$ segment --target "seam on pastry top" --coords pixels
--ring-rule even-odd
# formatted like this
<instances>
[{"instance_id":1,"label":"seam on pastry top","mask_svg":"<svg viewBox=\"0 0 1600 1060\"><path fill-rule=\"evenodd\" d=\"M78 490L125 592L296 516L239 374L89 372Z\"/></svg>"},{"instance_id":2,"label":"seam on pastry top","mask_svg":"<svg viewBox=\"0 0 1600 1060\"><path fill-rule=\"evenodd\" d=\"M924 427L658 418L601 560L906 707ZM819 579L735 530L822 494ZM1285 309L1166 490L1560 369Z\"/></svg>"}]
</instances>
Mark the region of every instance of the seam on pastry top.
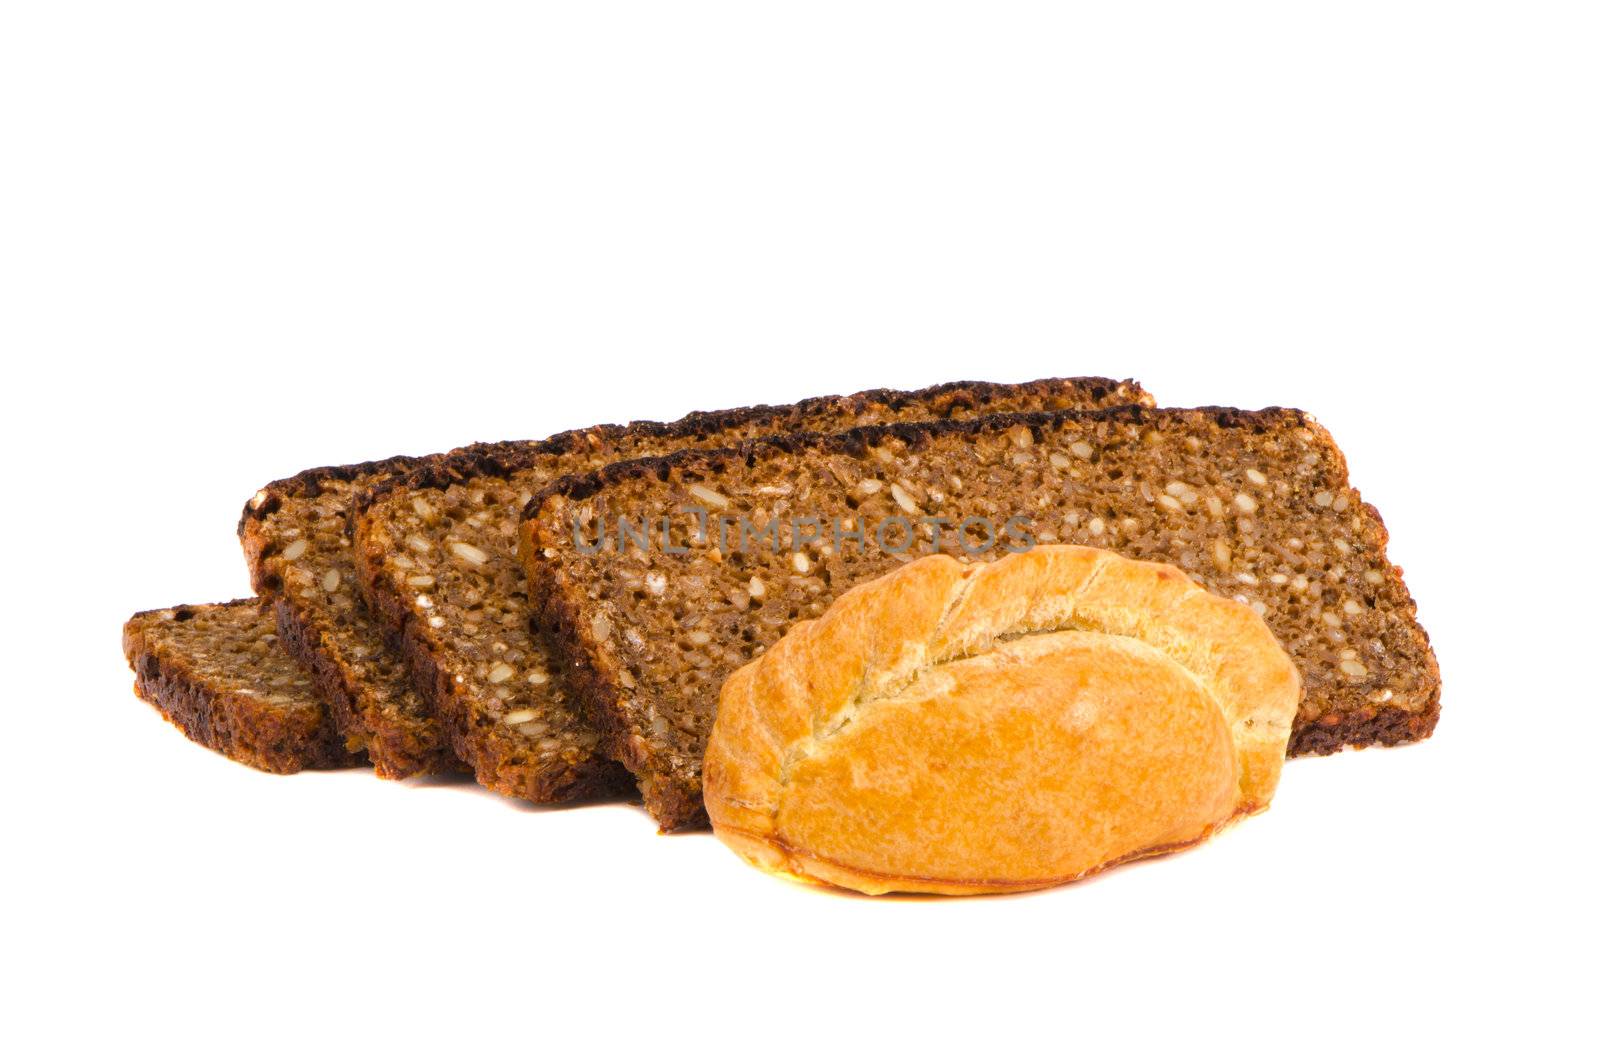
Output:
<instances>
[{"instance_id":1,"label":"seam on pastry top","mask_svg":"<svg viewBox=\"0 0 1600 1060\"><path fill-rule=\"evenodd\" d=\"M976 583L976 568L969 568L965 575L957 585L951 599L947 601L939 620L930 635L930 641L936 643L940 641L952 617L964 602Z\"/></svg>"},{"instance_id":2,"label":"seam on pastry top","mask_svg":"<svg viewBox=\"0 0 1600 1060\"><path fill-rule=\"evenodd\" d=\"M812 736L790 749L781 759L778 780L780 788L787 788L793 768L811 758L858 717L863 709L896 698L898 694L920 683L925 677L947 667L989 656L1008 647L1034 638L1073 632L1093 633L1113 639L1137 644L1156 652L1179 667L1214 701L1220 702L1212 686L1180 662L1141 638L1097 628L1092 624L1071 621L1050 626L1013 631L998 636L981 650L953 654L910 670L906 679L878 694L866 697L859 691L829 718L825 726L818 728L819 714L813 716Z\"/></svg>"}]
</instances>

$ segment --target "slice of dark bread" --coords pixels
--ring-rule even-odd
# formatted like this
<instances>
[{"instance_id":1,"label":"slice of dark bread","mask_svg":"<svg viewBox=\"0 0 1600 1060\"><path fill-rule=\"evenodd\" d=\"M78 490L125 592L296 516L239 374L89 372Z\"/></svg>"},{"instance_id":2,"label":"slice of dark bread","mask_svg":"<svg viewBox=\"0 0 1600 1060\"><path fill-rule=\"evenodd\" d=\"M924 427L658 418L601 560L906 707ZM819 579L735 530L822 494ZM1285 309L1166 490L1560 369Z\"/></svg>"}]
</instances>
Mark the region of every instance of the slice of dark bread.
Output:
<instances>
[{"instance_id":1,"label":"slice of dark bread","mask_svg":"<svg viewBox=\"0 0 1600 1060\"><path fill-rule=\"evenodd\" d=\"M521 547L547 630L569 663L569 683L609 750L638 776L649 810L667 830L703 824L699 767L723 680L799 621L817 617L839 593L935 549L936 518L946 519L938 549L963 556L956 532L963 519L988 519L968 526L967 546L998 539L982 556L1049 540L1101 546L1138 559L1175 563L1213 591L1247 602L1262 614L1303 672L1305 695L1292 736L1292 754L1327 753L1349 744L1397 744L1428 736L1439 713L1439 670L1400 573L1386 558L1387 533L1378 515L1348 483L1345 461L1326 430L1299 410L1126 409L995 416L972 421L864 428L829 437L797 436L619 464L556 484L528 506ZM704 535L678 511L689 503L713 509L717 525L765 527L777 518L777 541ZM618 518L657 520L671 516L670 552L656 534L646 547L616 548ZM823 536L797 546L794 519L818 519ZM912 527L914 544L894 554ZM1031 519L1005 530L1013 515Z\"/></svg>"},{"instance_id":2,"label":"slice of dark bread","mask_svg":"<svg viewBox=\"0 0 1600 1060\"><path fill-rule=\"evenodd\" d=\"M798 430L836 430L867 423L968 417L1000 410L1102 407L1153 400L1136 383L1098 379L1059 379L1012 385L956 383L916 392L870 391L846 397L817 398L794 405L695 414L673 423L638 423L571 432L544 441L471 446L421 466L406 479L378 483L359 500L353 528L360 584L369 604L398 639L415 683L441 719L458 755L473 767L480 783L499 792L544 803L633 788L629 774L603 753L596 734L574 709L560 657L550 652L542 634L530 628L528 588L516 551L516 530L522 507L536 491L563 475L595 469L619 459L672 452L685 447L726 445L738 440Z\"/></svg>"},{"instance_id":3,"label":"slice of dark bread","mask_svg":"<svg viewBox=\"0 0 1600 1060\"><path fill-rule=\"evenodd\" d=\"M379 775L389 779L461 769L433 715L415 691L400 656L385 642L384 632L359 598L348 526L349 511L355 494L393 476L409 474L430 458L397 457L368 463L311 469L261 488L247 503L238 526L254 589L271 601L284 646L311 674L332 715L332 723L352 746L365 749Z\"/></svg>"},{"instance_id":4,"label":"slice of dark bread","mask_svg":"<svg viewBox=\"0 0 1600 1060\"><path fill-rule=\"evenodd\" d=\"M134 690L195 742L257 769L284 774L311 768L330 768L360 764L364 756L348 748L331 723L310 676L282 650L273 619L260 600L252 599L216 604L188 605L136 613L123 629L123 649L136 675Z\"/></svg>"}]
</instances>

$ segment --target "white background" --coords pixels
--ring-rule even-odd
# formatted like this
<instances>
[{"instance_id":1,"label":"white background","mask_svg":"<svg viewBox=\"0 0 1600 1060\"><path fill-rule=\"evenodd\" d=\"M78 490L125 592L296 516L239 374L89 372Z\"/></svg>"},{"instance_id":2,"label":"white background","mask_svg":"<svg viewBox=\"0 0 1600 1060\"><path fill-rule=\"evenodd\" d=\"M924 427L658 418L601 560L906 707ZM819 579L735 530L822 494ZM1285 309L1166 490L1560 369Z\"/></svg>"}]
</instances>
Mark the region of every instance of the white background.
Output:
<instances>
[{"instance_id":1,"label":"white background","mask_svg":"<svg viewBox=\"0 0 1600 1060\"><path fill-rule=\"evenodd\" d=\"M10 2L0 15L0 350L5 363L6 714L4 1034L17 1057L95 1048L183 1055L418 1053L585 1055L1029 1053L1378 1054L1519 1046L1568 1055L1592 1046L1593 958L1595 370L1600 233L1595 5L1579 3L834 4L690 3L55 3ZM1139 377L1168 404L1299 405L1316 412L1345 447L1355 482L1382 511L1444 668L1444 720L1428 745L1291 762L1272 810L1198 850L1034 897L959 901L871 901L804 889L752 872L707 835L661 838L636 806L535 811L454 783L383 784L364 773L262 776L192 746L131 695L117 630L132 610L246 594L233 521L256 486L306 466L850 389L1080 373Z\"/></svg>"}]
</instances>

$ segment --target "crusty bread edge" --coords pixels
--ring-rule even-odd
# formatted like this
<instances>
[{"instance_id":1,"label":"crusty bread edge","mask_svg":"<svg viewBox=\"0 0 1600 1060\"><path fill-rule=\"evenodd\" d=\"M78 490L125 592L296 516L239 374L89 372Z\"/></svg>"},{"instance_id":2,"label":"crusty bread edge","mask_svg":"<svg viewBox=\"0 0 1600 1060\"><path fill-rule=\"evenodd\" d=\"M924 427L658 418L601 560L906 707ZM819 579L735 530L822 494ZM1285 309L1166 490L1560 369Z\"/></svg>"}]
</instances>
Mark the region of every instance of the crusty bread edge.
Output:
<instances>
[{"instance_id":1,"label":"crusty bread edge","mask_svg":"<svg viewBox=\"0 0 1600 1060\"><path fill-rule=\"evenodd\" d=\"M1064 399L1074 394L1088 403L1126 397L1127 404L1153 408L1156 400L1137 380L1084 376L1043 378L1019 383L957 381L909 391L880 388L843 395L819 396L784 405L757 405L717 411L695 411L673 421L633 421L623 424L605 424L560 433L542 440L476 443L421 460L409 473L390 476L357 495L356 511L364 511L391 494L421 490L438 490L479 477L505 477L526 469L541 457L564 454L597 439L644 435L668 442L680 451L704 449L710 437L765 419L771 436L795 435L796 431L784 421L812 415L831 407L843 412L881 405L894 411L914 402L945 403L947 410L1010 396L1056 394Z\"/></svg>"},{"instance_id":2,"label":"crusty bread edge","mask_svg":"<svg viewBox=\"0 0 1600 1060\"><path fill-rule=\"evenodd\" d=\"M290 476L272 481L255 492L243 507L237 529L240 539L245 539L248 525L262 522L276 512L286 497L314 497L322 495L322 482L330 480L349 482L366 475L405 476L437 456L420 457L398 455L387 458L346 465L332 465L307 469ZM252 554L247 551L253 577L256 577L259 553Z\"/></svg>"}]
</instances>

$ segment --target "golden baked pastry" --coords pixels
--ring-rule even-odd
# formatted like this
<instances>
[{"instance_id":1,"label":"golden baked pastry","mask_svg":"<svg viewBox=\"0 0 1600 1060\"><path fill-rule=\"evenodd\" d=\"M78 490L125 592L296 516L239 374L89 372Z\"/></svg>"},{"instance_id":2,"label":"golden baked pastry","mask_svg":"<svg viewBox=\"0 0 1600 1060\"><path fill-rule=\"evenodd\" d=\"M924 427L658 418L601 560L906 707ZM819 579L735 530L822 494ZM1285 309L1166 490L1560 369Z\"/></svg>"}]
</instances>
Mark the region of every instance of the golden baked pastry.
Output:
<instances>
[{"instance_id":1,"label":"golden baked pastry","mask_svg":"<svg viewBox=\"0 0 1600 1060\"><path fill-rule=\"evenodd\" d=\"M982 565L932 555L843 594L819 620L800 623L757 660L736 671L725 683L704 763L704 799L716 834L749 861L769 870L871 893L895 891L959 894L1035 889L1074 880L1112 865L1198 843L1231 819L1266 808L1275 789L1300 694L1299 673L1259 616L1248 606L1207 593L1178 569L1079 546L1043 546Z\"/></svg>"}]
</instances>

